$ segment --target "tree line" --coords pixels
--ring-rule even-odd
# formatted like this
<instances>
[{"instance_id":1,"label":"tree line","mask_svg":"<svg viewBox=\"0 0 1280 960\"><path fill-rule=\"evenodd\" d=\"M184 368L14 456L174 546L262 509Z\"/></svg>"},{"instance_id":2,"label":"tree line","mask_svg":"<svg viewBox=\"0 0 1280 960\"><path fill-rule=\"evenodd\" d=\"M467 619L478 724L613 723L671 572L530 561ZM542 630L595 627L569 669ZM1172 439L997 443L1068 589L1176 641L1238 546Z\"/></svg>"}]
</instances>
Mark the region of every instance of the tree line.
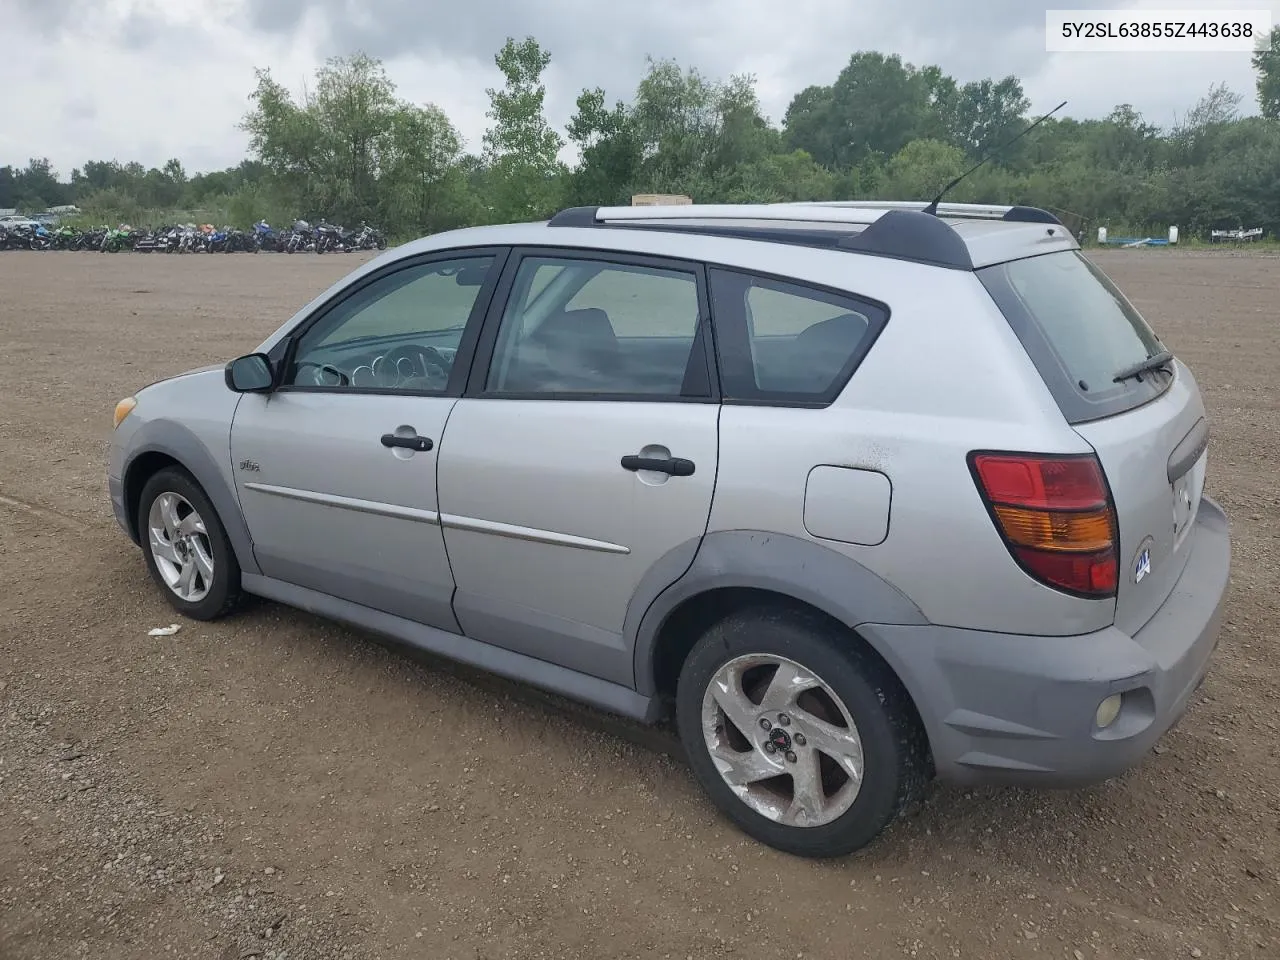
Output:
<instances>
[{"instance_id":1,"label":"tree line","mask_svg":"<svg viewBox=\"0 0 1280 960\"><path fill-rule=\"evenodd\" d=\"M1122 103L1103 119L1050 118L1007 149L999 149L1033 120L1021 82L1014 76L960 83L936 66L916 67L895 55L857 51L830 84L810 86L796 94L777 125L764 115L750 74L718 79L673 61L651 59L631 99L610 101L601 88L582 90L563 136L546 120L544 75L552 56L533 38L509 39L494 59L504 83L489 90L489 126L477 150L470 150L443 109L401 99L380 60L361 53L326 61L305 93L297 96L261 68L241 127L248 134L250 157L227 170L189 174L177 159L151 170L136 162L90 161L62 181L46 159L32 159L24 168L0 167L0 206L32 210L75 202L92 221L141 223L191 214L243 226L262 216L279 223L301 218L377 222L396 237L419 235L468 224L541 219L565 205L629 203L635 193L687 194L700 203L877 198L927 199L955 176L995 150L991 160L948 195L955 201L1029 204L1050 208L1081 223L1159 231L1177 223L1186 234L1240 226L1280 230L1280 31L1276 28L1269 48L1253 55L1261 116L1241 117L1242 95L1217 83L1172 126L1164 130ZM573 166L558 159L567 141L578 149Z\"/></svg>"}]
</instances>

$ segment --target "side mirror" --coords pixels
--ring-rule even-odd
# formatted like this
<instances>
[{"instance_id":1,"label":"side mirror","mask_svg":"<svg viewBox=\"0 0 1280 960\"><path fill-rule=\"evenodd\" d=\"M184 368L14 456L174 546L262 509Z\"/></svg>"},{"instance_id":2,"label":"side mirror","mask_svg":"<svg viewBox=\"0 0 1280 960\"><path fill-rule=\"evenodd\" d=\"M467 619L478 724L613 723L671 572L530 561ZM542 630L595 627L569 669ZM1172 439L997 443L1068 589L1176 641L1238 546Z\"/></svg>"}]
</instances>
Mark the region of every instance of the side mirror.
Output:
<instances>
[{"instance_id":1,"label":"side mirror","mask_svg":"<svg viewBox=\"0 0 1280 960\"><path fill-rule=\"evenodd\" d=\"M224 374L226 385L230 390L240 393L257 393L270 392L274 385L274 377L269 358L264 354L256 353L239 357L226 364Z\"/></svg>"}]
</instances>

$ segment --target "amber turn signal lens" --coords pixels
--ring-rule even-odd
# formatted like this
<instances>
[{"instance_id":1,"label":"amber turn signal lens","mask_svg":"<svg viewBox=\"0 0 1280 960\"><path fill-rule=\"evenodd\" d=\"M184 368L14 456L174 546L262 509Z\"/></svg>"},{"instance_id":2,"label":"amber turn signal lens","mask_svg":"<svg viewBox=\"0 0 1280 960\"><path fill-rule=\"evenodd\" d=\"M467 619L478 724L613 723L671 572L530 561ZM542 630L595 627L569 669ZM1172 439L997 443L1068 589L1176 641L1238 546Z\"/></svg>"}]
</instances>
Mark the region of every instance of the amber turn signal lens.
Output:
<instances>
[{"instance_id":1,"label":"amber turn signal lens","mask_svg":"<svg viewBox=\"0 0 1280 960\"><path fill-rule=\"evenodd\" d=\"M122 399L115 407L113 428L118 428L121 423L136 406L136 400L131 397Z\"/></svg>"},{"instance_id":2,"label":"amber turn signal lens","mask_svg":"<svg viewBox=\"0 0 1280 960\"><path fill-rule=\"evenodd\" d=\"M1080 552L1093 552L1108 549L1112 544L1112 521L1107 509L1084 512L1059 512L995 505L994 508L1006 537L1015 545L1045 550Z\"/></svg>"}]
</instances>

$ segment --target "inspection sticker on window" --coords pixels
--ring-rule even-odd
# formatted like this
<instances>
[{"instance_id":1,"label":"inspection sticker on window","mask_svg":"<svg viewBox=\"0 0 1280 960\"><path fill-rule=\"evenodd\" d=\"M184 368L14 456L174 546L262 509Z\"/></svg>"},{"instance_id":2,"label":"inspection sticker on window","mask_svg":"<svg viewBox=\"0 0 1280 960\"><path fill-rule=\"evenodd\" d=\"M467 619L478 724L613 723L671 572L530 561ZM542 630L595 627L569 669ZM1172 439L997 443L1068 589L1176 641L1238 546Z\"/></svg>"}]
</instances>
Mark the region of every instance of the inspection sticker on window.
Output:
<instances>
[{"instance_id":1,"label":"inspection sticker on window","mask_svg":"<svg viewBox=\"0 0 1280 960\"><path fill-rule=\"evenodd\" d=\"M1272 19L1270 9L1209 9L1136 10L1046 10L1046 50L1050 52L1109 52L1122 53L1145 52L1247 52L1270 47Z\"/></svg>"}]
</instances>

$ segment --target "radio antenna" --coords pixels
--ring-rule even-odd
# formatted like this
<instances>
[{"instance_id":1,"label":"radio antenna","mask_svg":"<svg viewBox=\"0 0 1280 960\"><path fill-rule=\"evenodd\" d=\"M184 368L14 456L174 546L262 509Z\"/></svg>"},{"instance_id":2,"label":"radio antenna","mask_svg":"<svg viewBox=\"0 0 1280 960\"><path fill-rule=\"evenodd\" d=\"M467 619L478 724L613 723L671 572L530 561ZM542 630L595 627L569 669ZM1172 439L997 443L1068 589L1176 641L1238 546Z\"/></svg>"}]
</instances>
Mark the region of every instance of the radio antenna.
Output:
<instances>
[{"instance_id":1,"label":"radio antenna","mask_svg":"<svg viewBox=\"0 0 1280 960\"><path fill-rule=\"evenodd\" d=\"M993 157L1005 150L1066 105L1067 101L1063 102L1035 121L1007 142L986 154L980 161L947 184L922 212L937 216L939 204L943 197L958 184L985 164Z\"/></svg>"}]
</instances>

